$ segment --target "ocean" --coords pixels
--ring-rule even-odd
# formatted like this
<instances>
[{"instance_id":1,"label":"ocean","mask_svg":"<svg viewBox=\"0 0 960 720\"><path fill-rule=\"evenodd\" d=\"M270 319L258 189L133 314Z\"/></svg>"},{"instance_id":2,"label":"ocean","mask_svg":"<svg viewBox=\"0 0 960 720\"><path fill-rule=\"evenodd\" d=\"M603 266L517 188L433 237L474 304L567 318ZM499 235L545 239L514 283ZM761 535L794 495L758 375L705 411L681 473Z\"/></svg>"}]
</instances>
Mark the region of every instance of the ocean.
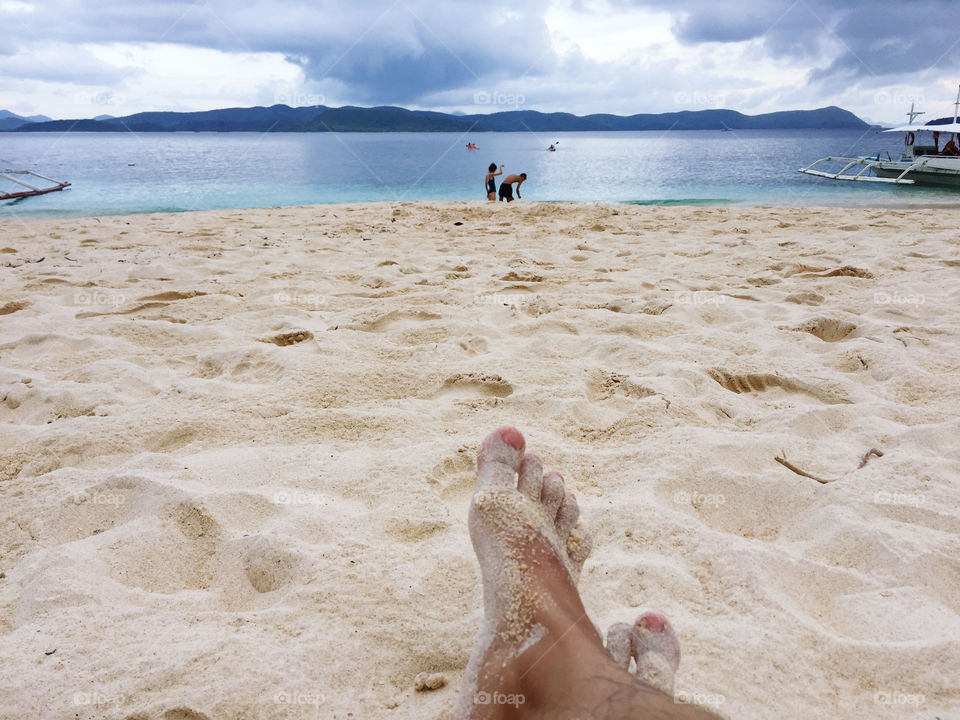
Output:
<instances>
[{"instance_id":1,"label":"ocean","mask_svg":"<svg viewBox=\"0 0 960 720\"><path fill-rule=\"evenodd\" d=\"M0 169L29 169L73 184L65 192L0 203L0 218L60 217L356 202L438 200L484 200L483 177L490 162L503 163L507 173L527 172L528 180L521 189L523 200L659 204L918 206L958 205L960 194L950 190L834 182L798 174L798 168L826 155L899 155L903 140L901 134L839 130L798 131L706 131L546 133L479 133L468 136L451 133L52 133L0 134ZM0 190L15 189L0 179ZM557 143L557 152L545 151L550 143ZM467 150L468 141L476 144L479 150Z\"/></svg>"}]
</instances>

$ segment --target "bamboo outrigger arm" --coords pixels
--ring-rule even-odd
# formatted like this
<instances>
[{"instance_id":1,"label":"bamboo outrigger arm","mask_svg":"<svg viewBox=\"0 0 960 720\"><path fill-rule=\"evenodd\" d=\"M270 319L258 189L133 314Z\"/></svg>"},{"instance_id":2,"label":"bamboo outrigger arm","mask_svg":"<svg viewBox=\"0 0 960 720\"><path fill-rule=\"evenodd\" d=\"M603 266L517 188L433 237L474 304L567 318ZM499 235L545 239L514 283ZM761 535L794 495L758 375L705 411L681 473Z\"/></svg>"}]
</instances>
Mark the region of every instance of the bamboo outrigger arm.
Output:
<instances>
[{"instance_id":1,"label":"bamboo outrigger arm","mask_svg":"<svg viewBox=\"0 0 960 720\"><path fill-rule=\"evenodd\" d=\"M0 172L0 177L28 189L27 190L7 193L0 192L0 201L5 200L34 196L62 190L72 184L68 182L61 182L32 171L26 170L6 170ZM27 176L32 176L55 184L49 187L38 187L14 176L14 175Z\"/></svg>"},{"instance_id":2,"label":"bamboo outrigger arm","mask_svg":"<svg viewBox=\"0 0 960 720\"><path fill-rule=\"evenodd\" d=\"M926 164L925 158L909 166L896 178L888 178L865 175L867 171L880 166L881 162L870 158L849 158L828 156L820 159L805 168L801 168L799 172L815 176L836 180L910 185L915 184L915 180L905 177L908 173ZM821 162L842 162L846 163L840 171L833 173L812 169ZM861 164L863 168L854 174L843 174L848 170Z\"/></svg>"}]
</instances>

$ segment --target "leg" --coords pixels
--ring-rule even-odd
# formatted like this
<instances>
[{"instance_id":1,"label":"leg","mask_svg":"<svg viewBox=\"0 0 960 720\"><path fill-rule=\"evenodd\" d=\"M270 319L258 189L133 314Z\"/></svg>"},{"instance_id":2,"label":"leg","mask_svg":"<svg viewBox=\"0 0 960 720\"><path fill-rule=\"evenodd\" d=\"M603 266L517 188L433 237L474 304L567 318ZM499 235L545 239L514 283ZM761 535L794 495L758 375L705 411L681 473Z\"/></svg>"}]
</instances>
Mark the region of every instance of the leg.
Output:
<instances>
[{"instance_id":1,"label":"leg","mask_svg":"<svg viewBox=\"0 0 960 720\"><path fill-rule=\"evenodd\" d=\"M628 720L644 718L710 718L714 716L695 706L676 704L672 698L625 670L607 651L583 607L576 585L582 565L590 550L590 537L577 522L579 513L574 497L565 492L563 478L557 473L544 474L538 457L524 454L525 442L518 430L503 426L484 439L479 455L477 487L470 507L469 528L482 572L485 616L476 647L470 659L454 715L457 720L473 720L515 717L560 720ZM644 659L644 666L655 657L638 638L636 656ZM638 630L627 636L631 654Z\"/></svg>"}]
</instances>

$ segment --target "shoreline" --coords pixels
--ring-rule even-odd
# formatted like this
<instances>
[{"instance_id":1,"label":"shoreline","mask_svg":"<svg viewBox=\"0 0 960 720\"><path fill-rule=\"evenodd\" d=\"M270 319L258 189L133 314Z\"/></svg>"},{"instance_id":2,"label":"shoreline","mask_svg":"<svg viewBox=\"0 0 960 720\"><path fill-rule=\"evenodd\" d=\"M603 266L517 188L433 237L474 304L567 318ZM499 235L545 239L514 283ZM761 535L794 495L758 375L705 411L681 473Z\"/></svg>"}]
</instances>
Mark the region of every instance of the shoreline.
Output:
<instances>
[{"instance_id":1,"label":"shoreline","mask_svg":"<svg viewBox=\"0 0 960 720\"><path fill-rule=\"evenodd\" d=\"M715 199L591 201L567 200L522 200L511 203L509 207L536 206L604 207L673 208L697 208L794 211L812 210L849 211L853 212L864 211L890 210L907 212L930 210L947 211L960 210L960 193L954 204L946 200L942 203L883 202L876 205L824 204L797 205L779 204L753 204ZM15 223L29 221L62 221L98 218L111 218L157 216L178 216L202 213L230 213L275 210L317 210L341 207L432 206L506 206L506 203L479 200L386 200L340 203L320 203L305 205L285 205L179 210L145 210L141 212L125 212L75 215L71 213L35 215L27 212L9 211L9 216L0 205L0 224L6 222Z\"/></svg>"}]
</instances>

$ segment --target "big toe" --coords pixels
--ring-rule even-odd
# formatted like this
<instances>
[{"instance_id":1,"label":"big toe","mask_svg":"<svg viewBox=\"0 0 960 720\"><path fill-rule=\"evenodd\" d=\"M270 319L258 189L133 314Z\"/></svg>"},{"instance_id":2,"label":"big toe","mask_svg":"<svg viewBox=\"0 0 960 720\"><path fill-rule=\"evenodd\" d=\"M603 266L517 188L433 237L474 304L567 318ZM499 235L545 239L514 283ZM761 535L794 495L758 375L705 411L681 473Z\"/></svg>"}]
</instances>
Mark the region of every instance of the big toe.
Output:
<instances>
[{"instance_id":1,"label":"big toe","mask_svg":"<svg viewBox=\"0 0 960 720\"><path fill-rule=\"evenodd\" d=\"M478 472L477 489L498 488L516 488L515 481L517 473L524 455L525 441L519 430L510 426L501 426L488 435L483 441L478 453Z\"/></svg>"},{"instance_id":2,"label":"big toe","mask_svg":"<svg viewBox=\"0 0 960 720\"><path fill-rule=\"evenodd\" d=\"M632 636L632 655L636 659L637 677L654 687L668 694L673 694L674 679L680 660L680 648L678 639L672 625L662 614L654 612L645 612L634 623L635 632Z\"/></svg>"},{"instance_id":3,"label":"big toe","mask_svg":"<svg viewBox=\"0 0 960 720\"><path fill-rule=\"evenodd\" d=\"M635 673L637 677L651 686L669 695L673 694L674 680L680 657L680 649L677 637L670 623L661 613L647 612L640 615L632 626L624 623L616 623L607 630L607 649L613 659L625 669L629 669L630 659L635 661Z\"/></svg>"}]
</instances>

